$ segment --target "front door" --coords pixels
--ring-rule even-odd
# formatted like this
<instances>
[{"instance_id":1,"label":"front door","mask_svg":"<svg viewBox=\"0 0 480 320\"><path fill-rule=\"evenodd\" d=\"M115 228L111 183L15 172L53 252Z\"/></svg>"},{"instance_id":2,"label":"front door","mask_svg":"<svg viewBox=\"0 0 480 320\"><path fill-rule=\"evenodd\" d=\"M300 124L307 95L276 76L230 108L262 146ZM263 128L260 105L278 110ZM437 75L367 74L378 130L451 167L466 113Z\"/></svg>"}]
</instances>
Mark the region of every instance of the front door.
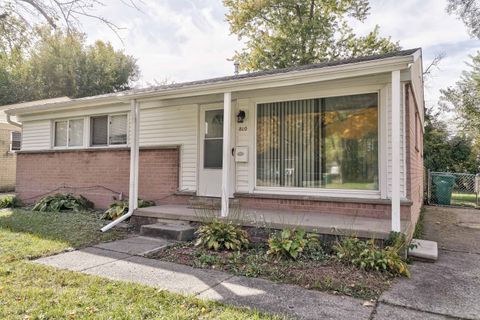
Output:
<instances>
[{"instance_id":1,"label":"front door","mask_svg":"<svg viewBox=\"0 0 480 320\"><path fill-rule=\"evenodd\" d=\"M208 106L201 106L200 125L200 154L199 187L199 196L221 197L222 182L223 148L223 109L221 105L212 105Z\"/></svg>"}]
</instances>

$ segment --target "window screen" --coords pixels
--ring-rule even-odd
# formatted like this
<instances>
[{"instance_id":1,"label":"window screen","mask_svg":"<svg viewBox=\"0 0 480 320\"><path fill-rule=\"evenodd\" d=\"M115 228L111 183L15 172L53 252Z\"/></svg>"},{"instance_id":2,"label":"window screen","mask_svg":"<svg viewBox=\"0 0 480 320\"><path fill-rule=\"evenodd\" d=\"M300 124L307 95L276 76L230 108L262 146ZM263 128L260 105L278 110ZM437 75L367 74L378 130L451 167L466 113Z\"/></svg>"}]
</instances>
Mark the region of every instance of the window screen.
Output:
<instances>
[{"instance_id":1,"label":"window screen","mask_svg":"<svg viewBox=\"0 0 480 320\"><path fill-rule=\"evenodd\" d=\"M55 130L54 142L54 146L57 147L62 147L67 146L67 133L68 121L56 121L54 130Z\"/></svg>"},{"instance_id":2,"label":"window screen","mask_svg":"<svg viewBox=\"0 0 480 320\"><path fill-rule=\"evenodd\" d=\"M68 146L82 146L83 144L84 121L83 119L74 119L76 120L71 120L69 121L69 125Z\"/></svg>"},{"instance_id":3,"label":"window screen","mask_svg":"<svg viewBox=\"0 0 480 320\"><path fill-rule=\"evenodd\" d=\"M110 117L110 144L113 145L123 144L127 144L127 115L116 115Z\"/></svg>"},{"instance_id":4,"label":"window screen","mask_svg":"<svg viewBox=\"0 0 480 320\"><path fill-rule=\"evenodd\" d=\"M17 151L21 150L21 132L15 131L16 132L11 132L11 151Z\"/></svg>"},{"instance_id":5,"label":"window screen","mask_svg":"<svg viewBox=\"0 0 480 320\"><path fill-rule=\"evenodd\" d=\"M96 117L91 117L91 145L94 146L103 145L107 145L108 143L108 116L100 116Z\"/></svg>"}]
</instances>

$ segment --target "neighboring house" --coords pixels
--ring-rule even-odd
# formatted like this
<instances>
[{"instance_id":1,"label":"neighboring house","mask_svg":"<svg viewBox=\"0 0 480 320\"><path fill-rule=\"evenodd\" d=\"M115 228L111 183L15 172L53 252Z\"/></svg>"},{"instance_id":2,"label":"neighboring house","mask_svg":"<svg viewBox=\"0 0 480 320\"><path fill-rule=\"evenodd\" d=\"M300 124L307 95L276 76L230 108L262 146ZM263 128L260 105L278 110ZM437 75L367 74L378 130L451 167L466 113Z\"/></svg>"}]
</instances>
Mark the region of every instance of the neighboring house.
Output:
<instances>
[{"instance_id":1,"label":"neighboring house","mask_svg":"<svg viewBox=\"0 0 480 320\"><path fill-rule=\"evenodd\" d=\"M5 112L6 109L22 108L28 107L40 103L53 103L62 101L71 100L67 97L60 97L51 99L39 100L32 102L19 103L14 105L10 105L0 106L0 192L10 192L15 190L16 180L16 153L21 150L22 130L21 124L18 123L15 116L8 116Z\"/></svg>"},{"instance_id":2,"label":"neighboring house","mask_svg":"<svg viewBox=\"0 0 480 320\"><path fill-rule=\"evenodd\" d=\"M350 230L365 228L384 236L376 222L386 222L382 228L411 232L418 218L422 202L424 106L421 49L413 49L386 54L270 71L265 71L135 90L52 103L41 102L24 107L17 106L6 113L17 116L23 127L22 149L18 154L17 193L20 198L31 201L47 193L60 190L76 192L89 198L100 208L105 208L114 200L132 195L130 207L135 209L137 196L143 199L156 201L159 207L136 211L135 216L144 215L147 221L157 218L195 220L189 206L193 200L221 198L221 215L229 215L228 199L232 198L243 210L255 213L259 217L264 215L307 217L299 224L316 227L342 217L352 217Z\"/></svg>"},{"instance_id":3,"label":"neighboring house","mask_svg":"<svg viewBox=\"0 0 480 320\"><path fill-rule=\"evenodd\" d=\"M21 128L8 123L3 108L0 108L0 192L9 192L15 190L16 164L16 156L15 152L20 150L21 138Z\"/></svg>"}]
</instances>

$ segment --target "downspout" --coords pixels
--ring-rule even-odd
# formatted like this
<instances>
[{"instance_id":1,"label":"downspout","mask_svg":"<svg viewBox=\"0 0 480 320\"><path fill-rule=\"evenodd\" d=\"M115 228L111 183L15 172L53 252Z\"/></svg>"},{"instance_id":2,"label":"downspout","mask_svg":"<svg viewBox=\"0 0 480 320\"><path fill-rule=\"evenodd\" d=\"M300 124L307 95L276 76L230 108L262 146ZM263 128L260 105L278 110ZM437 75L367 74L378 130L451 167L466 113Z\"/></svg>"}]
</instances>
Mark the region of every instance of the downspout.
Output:
<instances>
[{"instance_id":1,"label":"downspout","mask_svg":"<svg viewBox=\"0 0 480 320\"><path fill-rule=\"evenodd\" d=\"M136 100L131 100L131 110L130 114L131 132L132 134L130 148L130 169L129 192L129 208L128 212L105 226L101 229L102 233L107 231L121 222L131 217L133 213L138 206L138 177L139 155L139 120L140 114L139 105Z\"/></svg>"},{"instance_id":2,"label":"downspout","mask_svg":"<svg viewBox=\"0 0 480 320\"><path fill-rule=\"evenodd\" d=\"M12 125L17 127L22 128L22 124L19 123L12 120L11 121L11 116L8 114L6 114L6 119L7 123L8 123Z\"/></svg>"}]
</instances>

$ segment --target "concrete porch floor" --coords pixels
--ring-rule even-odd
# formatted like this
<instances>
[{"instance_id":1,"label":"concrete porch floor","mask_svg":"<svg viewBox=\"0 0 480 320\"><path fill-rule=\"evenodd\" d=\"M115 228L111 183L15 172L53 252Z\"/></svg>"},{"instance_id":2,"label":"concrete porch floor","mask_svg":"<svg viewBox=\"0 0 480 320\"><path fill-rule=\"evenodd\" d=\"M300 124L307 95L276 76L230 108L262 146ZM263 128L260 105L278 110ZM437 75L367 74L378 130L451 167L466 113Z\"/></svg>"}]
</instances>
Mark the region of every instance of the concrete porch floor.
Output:
<instances>
[{"instance_id":1,"label":"concrete porch floor","mask_svg":"<svg viewBox=\"0 0 480 320\"><path fill-rule=\"evenodd\" d=\"M323 214L312 212L294 212L278 210L256 209L242 209L240 210L231 208L231 217L244 226L261 227L268 227L276 229L280 229L286 227L300 227L310 232L314 232L329 235L354 235L358 237L365 238L386 239L390 233L391 227L391 220L357 216L353 216L334 214ZM208 216L219 215L219 210L207 210L199 208L195 208L191 205L166 205L168 204L142 208L138 208L132 216L142 222L142 219L152 221L156 219L167 222L174 220L180 222L201 222ZM409 221L402 221L402 232L408 232L411 227Z\"/></svg>"}]
</instances>

